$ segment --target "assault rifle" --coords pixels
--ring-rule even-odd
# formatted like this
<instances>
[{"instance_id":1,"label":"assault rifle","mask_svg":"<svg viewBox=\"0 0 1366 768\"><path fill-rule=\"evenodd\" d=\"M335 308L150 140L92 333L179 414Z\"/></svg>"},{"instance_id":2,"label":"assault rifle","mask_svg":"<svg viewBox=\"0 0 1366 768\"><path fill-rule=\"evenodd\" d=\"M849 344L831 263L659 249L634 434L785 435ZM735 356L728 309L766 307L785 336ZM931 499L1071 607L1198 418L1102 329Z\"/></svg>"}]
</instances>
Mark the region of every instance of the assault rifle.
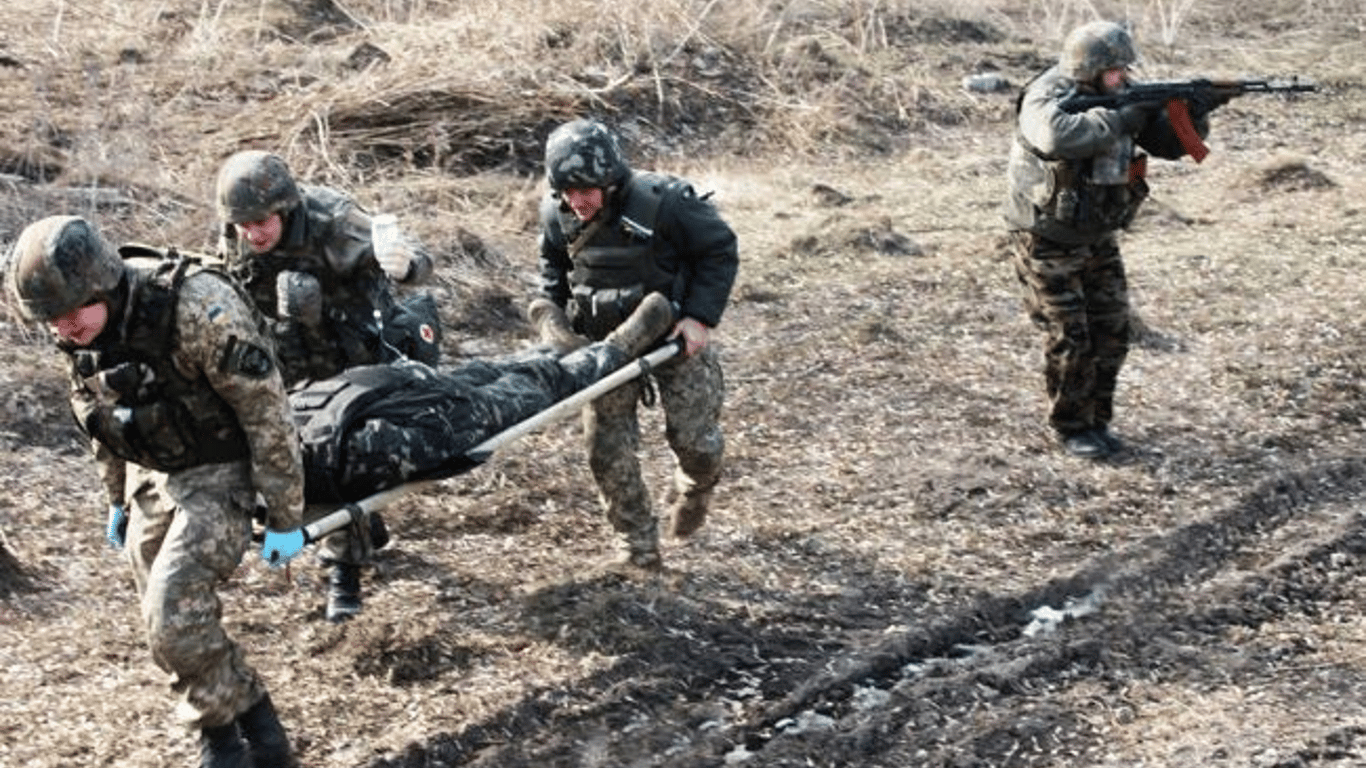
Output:
<instances>
[{"instance_id":1,"label":"assault rifle","mask_svg":"<svg viewBox=\"0 0 1366 768\"><path fill-rule=\"evenodd\" d=\"M1097 107L1114 109L1137 104L1166 105L1169 120L1182 146L1197 163L1203 160L1209 152L1194 128L1192 114L1202 116L1236 97L1249 93L1285 93L1314 92L1318 90L1316 84L1301 82L1297 77L1287 81L1275 81L1264 79L1232 80L1213 80L1200 78L1183 81L1162 81L1132 84L1123 90L1112 94L1075 94L1063 100L1061 107L1065 112L1076 114Z\"/></svg>"}]
</instances>

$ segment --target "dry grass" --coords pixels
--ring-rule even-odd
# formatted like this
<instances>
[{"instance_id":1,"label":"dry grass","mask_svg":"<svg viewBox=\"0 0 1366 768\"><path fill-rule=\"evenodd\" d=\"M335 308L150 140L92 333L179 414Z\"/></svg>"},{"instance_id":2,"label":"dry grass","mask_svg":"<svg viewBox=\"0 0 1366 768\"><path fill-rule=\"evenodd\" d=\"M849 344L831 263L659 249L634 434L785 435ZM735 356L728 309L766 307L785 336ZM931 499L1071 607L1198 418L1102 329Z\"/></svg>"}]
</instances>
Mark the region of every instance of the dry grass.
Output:
<instances>
[{"instance_id":1,"label":"dry grass","mask_svg":"<svg viewBox=\"0 0 1366 768\"><path fill-rule=\"evenodd\" d=\"M714 518L695 541L668 545L673 578L636 584L591 568L609 548L572 422L526 438L477 470L405 500L391 511L398 542L381 556L362 619L342 628L321 622L318 569L301 561L287 578L252 560L225 591L229 629L248 647L311 766L712 765L747 744L751 765L948 765L972 755L987 765L1270 765L1357 746L1366 724L1339 704L1363 696L1359 515L1363 304L1354 286L1364 264L1361 9L1355 2L1260 0L1240 5L1076 2L664 2L633 4L393 0L36 3L1 8L0 241L43 212L88 212L119 238L201 247L209 241L211 180L222 157L244 145L279 149L309 180L351 186L370 207L398 212L442 255L436 283L454 354L494 354L527 338L516 308L532 294L539 143L568 114L595 113L621 127L638 162L685 174L715 197L742 237L743 267L720 339L728 375L729 472ZM1013 278L997 247L1010 96L963 92L962 76L994 69L1018 84L1049 61L1064 30L1097 12L1133 18L1155 74L1308 74L1329 87L1315 98L1238 100L1218 113L1208 161L1153 164L1154 198L1125 244L1142 336L1121 381L1119 429L1133 449L1116 464L1079 464L1057 454L1041 426L1038 337L1020 315ZM41 334L0 325L0 526L31 583L0 603L0 763L36 767L189 765L193 744L171 723L164 676L148 661L123 564L104 548L93 472L64 411L62 376ZM1052 639L1020 638L1027 610L1100 585L1110 590L1101 614ZM668 476L657 413L646 413L652 487ZM777 722L816 715L839 719L835 733L784 736ZM855 707L856 691L889 696L880 707Z\"/></svg>"}]
</instances>

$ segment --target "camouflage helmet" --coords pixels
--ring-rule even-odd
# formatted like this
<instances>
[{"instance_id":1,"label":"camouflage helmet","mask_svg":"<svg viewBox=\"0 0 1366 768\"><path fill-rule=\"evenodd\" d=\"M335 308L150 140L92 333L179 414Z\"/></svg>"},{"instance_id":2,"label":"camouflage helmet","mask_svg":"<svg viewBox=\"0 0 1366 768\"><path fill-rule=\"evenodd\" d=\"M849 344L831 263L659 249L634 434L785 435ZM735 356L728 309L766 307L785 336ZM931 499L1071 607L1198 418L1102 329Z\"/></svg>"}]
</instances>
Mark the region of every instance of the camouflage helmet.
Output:
<instances>
[{"instance_id":1,"label":"camouflage helmet","mask_svg":"<svg viewBox=\"0 0 1366 768\"><path fill-rule=\"evenodd\" d=\"M112 294L124 276L125 266L116 251L108 245L93 224L80 217L70 216L51 216L30 224L21 232L10 255L6 280L8 289L24 319L34 322L49 322L81 307Z\"/></svg>"},{"instance_id":2,"label":"camouflage helmet","mask_svg":"<svg viewBox=\"0 0 1366 768\"><path fill-rule=\"evenodd\" d=\"M285 212L296 206L301 199L298 187L285 161L277 155L259 150L246 150L232 155L224 163L219 172L216 188L218 214L221 220L230 223L261 222L275 212Z\"/></svg>"},{"instance_id":3,"label":"camouflage helmet","mask_svg":"<svg viewBox=\"0 0 1366 768\"><path fill-rule=\"evenodd\" d=\"M1064 76L1083 83L1092 81L1103 72L1109 69L1130 67L1138 62L1138 55L1132 36L1122 25L1106 21L1096 21L1081 26L1072 31L1065 40L1059 62L1059 69Z\"/></svg>"},{"instance_id":4,"label":"camouflage helmet","mask_svg":"<svg viewBox=\"0 0 1366 768\"><path fill-rule=\"evenodd\" d=\"M626 178L630 170L620 148L618 139L612 131L600 122L588 119L579 119L561 125L550 134L546 143L545 162L548 182L551 189L557 192L570 188L607 188L617 185Z\"/></svg>"}]
</instances>

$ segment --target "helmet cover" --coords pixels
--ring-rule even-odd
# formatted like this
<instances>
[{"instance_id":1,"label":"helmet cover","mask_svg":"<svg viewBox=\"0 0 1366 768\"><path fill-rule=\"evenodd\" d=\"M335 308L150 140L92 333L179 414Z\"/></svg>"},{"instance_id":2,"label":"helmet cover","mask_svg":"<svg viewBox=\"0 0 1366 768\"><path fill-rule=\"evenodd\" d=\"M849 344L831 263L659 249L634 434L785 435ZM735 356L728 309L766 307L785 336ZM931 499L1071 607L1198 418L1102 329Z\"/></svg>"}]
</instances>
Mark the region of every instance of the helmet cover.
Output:
<instances>
[{"instance_id":1,"label":"helmet cover","mask_svg":"<svg viewBox=\"0 0 1366 768\"><path fill-rule=\"evenodd\" d=\"M7 287L22 316L28 321L49 322L111 293L117 288L125 270L122 260L89 221L75 216L51 216L30 224L20 233L10 254Z\"/></svg>"},{"instance_id":2,"label":"helmet cover","mask_svg":"<svg viewBox=\"0 0 1366 768\"><path fill-rule=\"evenodd\" d=\"M1095 21L1073 29L1064 42L1058 66L1062 74L1078 82L1090 82L1106 70L1118 68L1127 68L1137 63L1139 58L1132 36L1122 25L1106 21Z\"/></svg>"},{"instance_id":3,"label":"helmet cover","mask_svg":"<svg viewBox=\"0 0 1366 768\"><path fill-rule=\"evenodd\" d=\"M589 119L578 119L559 126L547 138L545 160L548 184L552 190L559 192L569 188L607 188L617 185L628 176L630 169L621 150L617 136L601 122Z\"/></svg>"},{"instance_id":4,"label":"helmet cover","mask_svg":"<svg viewBox=\"0 0 1366 768\"><path fill-rule=\"evenodd\" d=\"M285 161L277 155L259 150L246 150L230 156L221 167L216 184L216 195L219 218L224 221L235 224L265 220L273 213L288 211L301 201L301 193Z\"/></svg>"}]
</instances>

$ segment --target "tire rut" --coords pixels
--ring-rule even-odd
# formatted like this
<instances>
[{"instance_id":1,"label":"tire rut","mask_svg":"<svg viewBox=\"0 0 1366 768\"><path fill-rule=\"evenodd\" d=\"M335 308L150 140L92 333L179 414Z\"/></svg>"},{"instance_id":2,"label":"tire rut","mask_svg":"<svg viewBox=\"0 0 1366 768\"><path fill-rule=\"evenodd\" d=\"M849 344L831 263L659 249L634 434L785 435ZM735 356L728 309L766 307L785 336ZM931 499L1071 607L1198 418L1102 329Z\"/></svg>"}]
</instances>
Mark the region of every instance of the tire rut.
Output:
<instances>
[{"instance_id":1,"label":"tire rut","mask_svg":"<svg viewBox=\"0 0 1366 768\"><path fill-rule=\"evenodd\" d=\"M1366 524L1360 514L1332 515L1333 534L1308 540L1296 555L1244 573L1233 566L1256 542L1272 535L1291 536L1294 520L1310 509L1354 500L1366 490L1366 461L1345 458L1271 478L1216 514L1130 548L1094 559L1070 575L1017 595L986 596L952 616L924 625L905 615L901 629L872 644L841 643L815 629L802 633L761 628L739 615L716 616L715 608L682 600L657 612L650 641L603 672L566 688L540 691L487 722L411 745L403 757L375 761L372 768L414 768L432 766L727 766L892 766L1027 766L1048 764L1063 750L1074 753L1099 743L1084 714L1066 704L1059 695L1083 680L1103 680L1124 665L1181 663L1173 640L1195 632L1213 636L1235 626L1255 626L1340 596L1337 584L1366 576ZM1026 634L1034 609L1088 596L1102 606L1095 616L1066 622L1066 632ZM648 762L622 763L613 746L630 742L628 754L652 756ZM707 654L696 652L698 632L706 635ZM668 631L674 621L688 625L686 634Z\"/></svg>"}]
</instances>

